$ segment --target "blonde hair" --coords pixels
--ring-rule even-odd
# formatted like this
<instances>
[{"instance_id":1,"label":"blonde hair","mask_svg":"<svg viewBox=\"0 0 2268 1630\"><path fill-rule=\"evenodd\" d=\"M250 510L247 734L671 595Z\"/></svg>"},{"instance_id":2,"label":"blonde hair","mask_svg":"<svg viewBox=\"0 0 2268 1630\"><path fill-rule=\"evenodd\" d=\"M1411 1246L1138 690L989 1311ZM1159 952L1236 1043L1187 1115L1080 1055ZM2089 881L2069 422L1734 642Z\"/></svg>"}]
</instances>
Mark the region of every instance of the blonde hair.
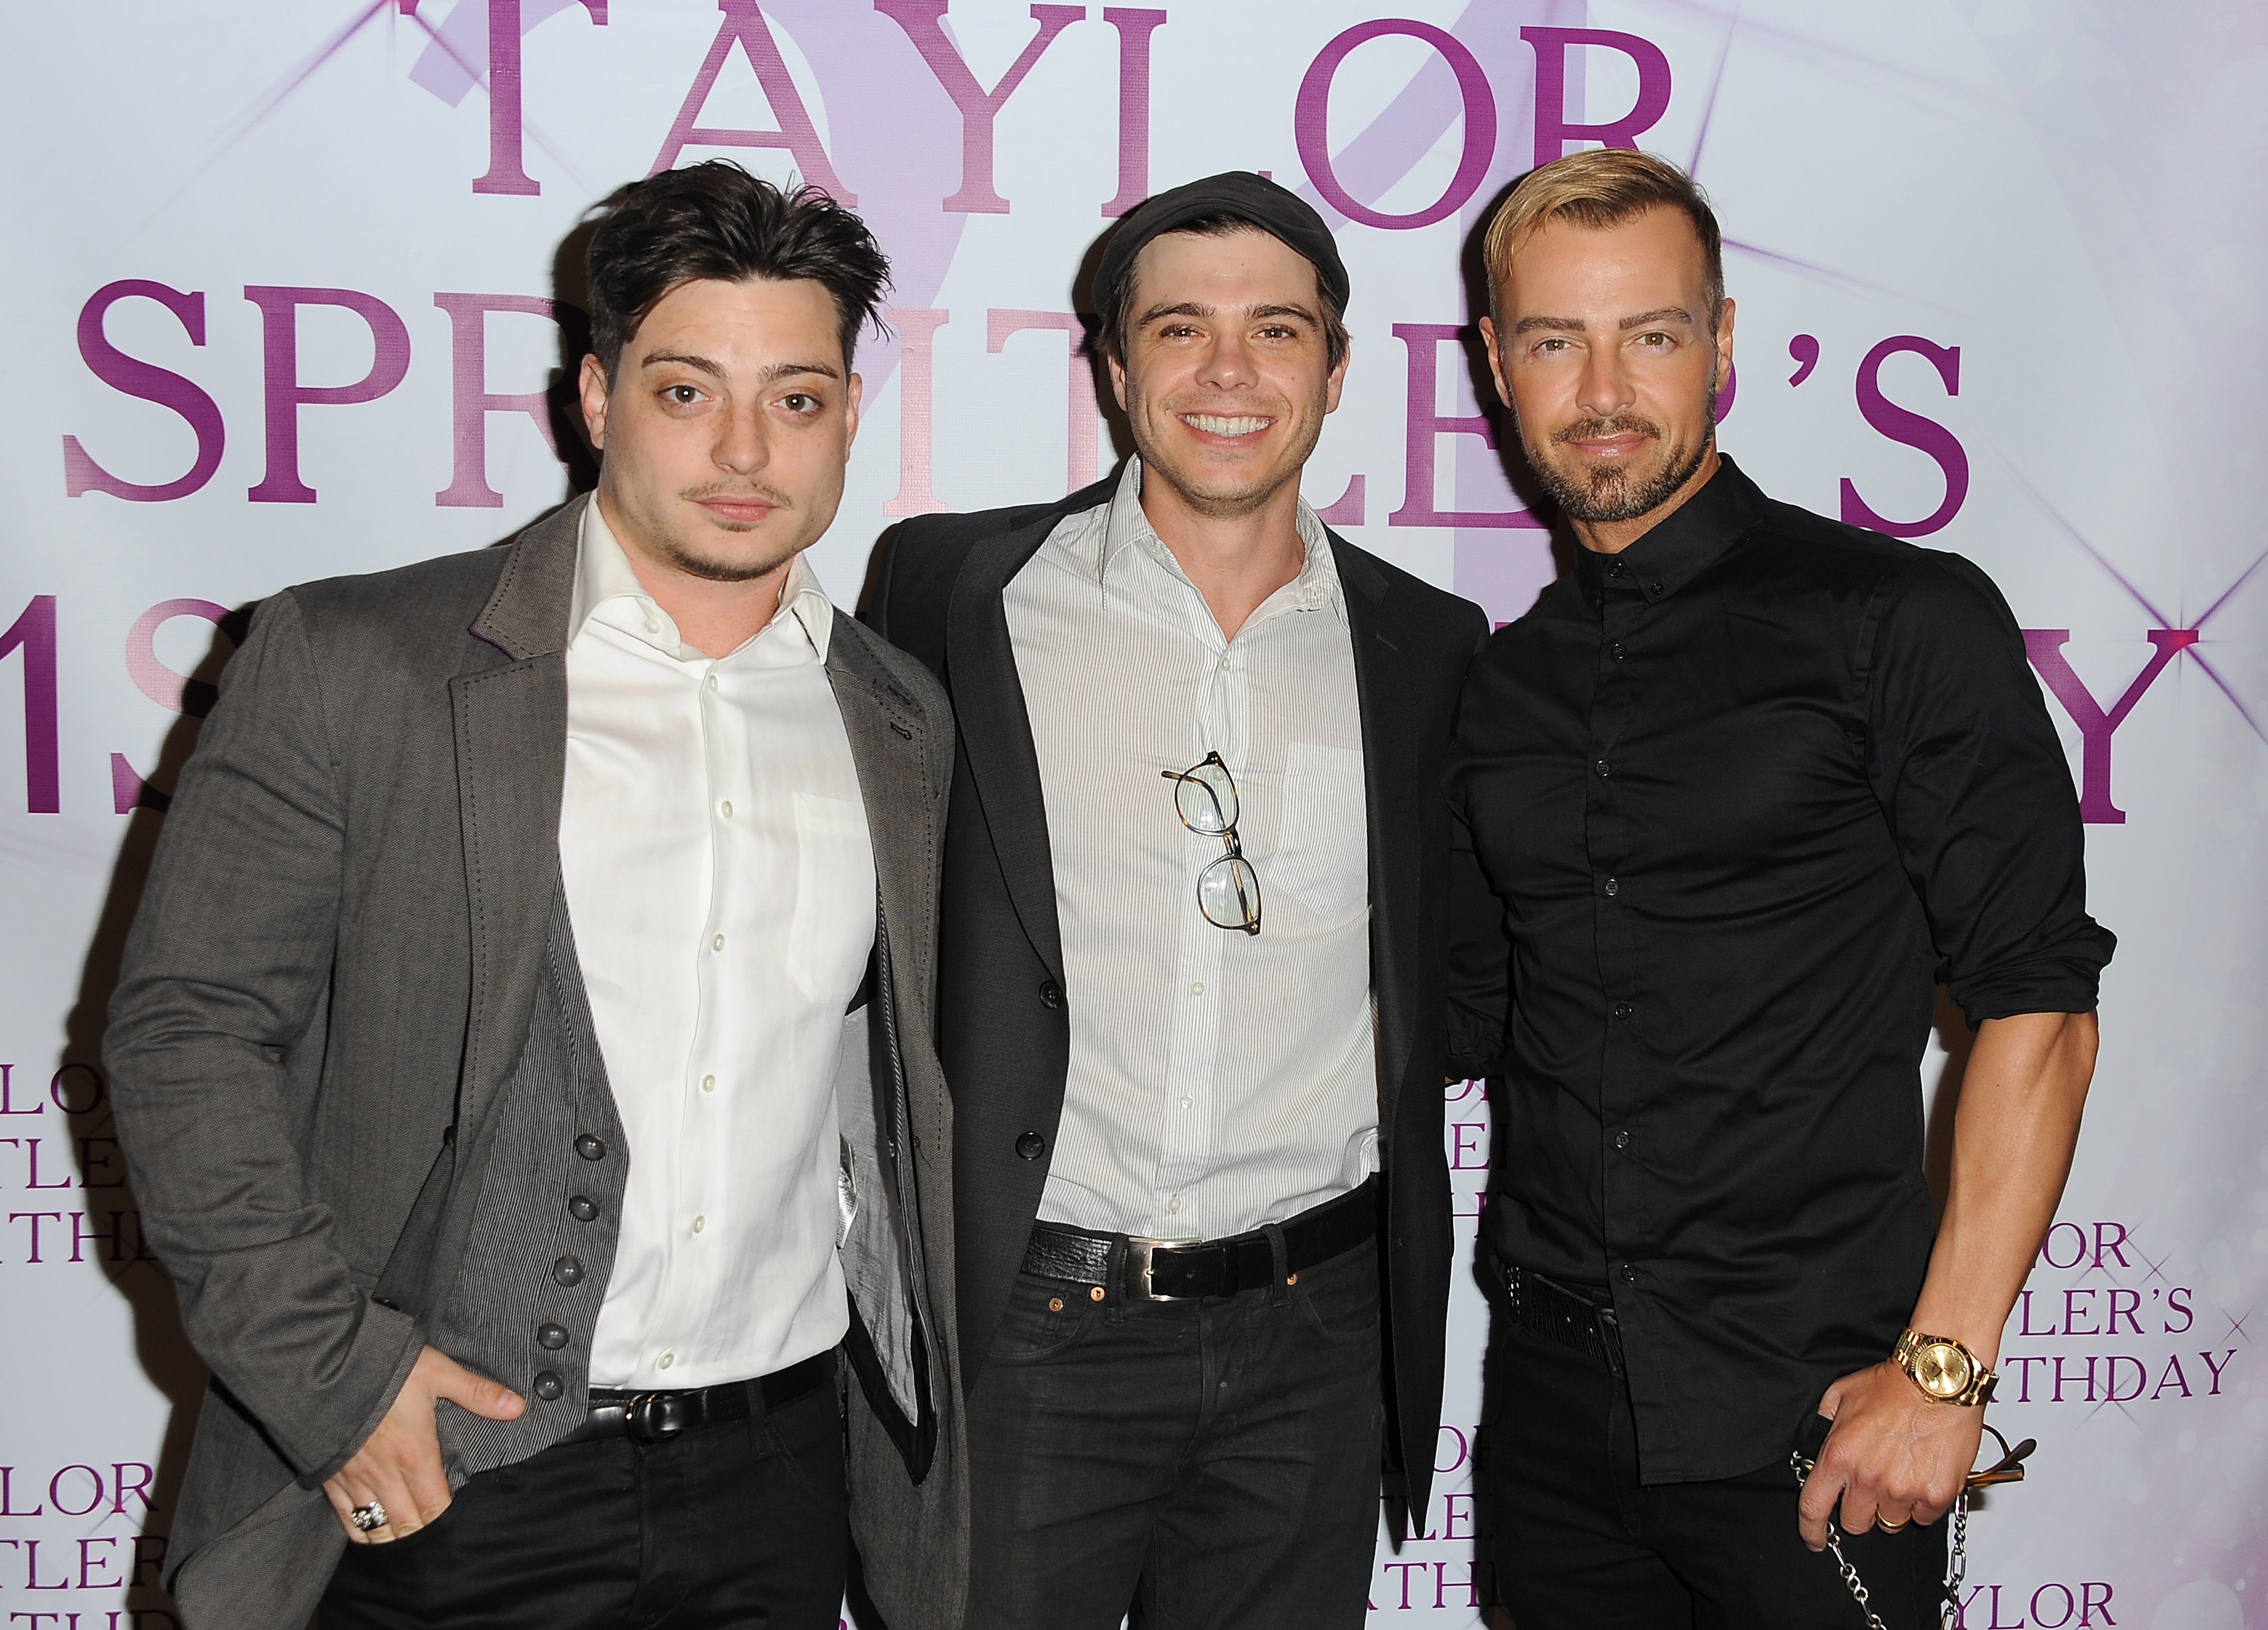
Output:
<instances>
[{"instance_id":1,"label":"blonde hair","mask_svg":"<svg viewBox=\"0 0 2268 1630\"><path fill-rule=\"evenodd\" d=\"M1563 221L1594 231L1621 225L1657 206L1679 210L1691 221L1704 252L1707 326L1714 333L1724 296L1720 230L1703 191L1681 168L1665 159L1631 150L1610 147L1573 153L1530 172L1510 193L1488 225L1482 246L1492 314L1518 242L1550 222Z\"/></svg>"}]
</instances>

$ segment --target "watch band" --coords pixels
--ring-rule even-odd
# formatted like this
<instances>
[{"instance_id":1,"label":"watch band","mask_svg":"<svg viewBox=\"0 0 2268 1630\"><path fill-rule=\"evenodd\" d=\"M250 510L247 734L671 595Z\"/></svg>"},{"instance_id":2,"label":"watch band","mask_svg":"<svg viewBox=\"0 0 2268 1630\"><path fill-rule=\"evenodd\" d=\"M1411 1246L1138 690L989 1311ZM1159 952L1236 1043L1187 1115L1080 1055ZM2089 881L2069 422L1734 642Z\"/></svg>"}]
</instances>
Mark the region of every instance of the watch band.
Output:
<instances>
[{"instance_id":1,"label":"watch band","mask_svg":"<svg viewBox=\"0 0 2268 1630\"><path fill-rule=\"evenodd\" d=\"M1934 1402L1960 1406L1973 1406L1990 1401L1998 1373L1987 1368L1971 1349L1956 1339L1926 1334L1910 1327L1900 1335L1891 1358L1909 1377L1924 1397ZM1942 1390L1951 1368L1940 1361L1924 1357L1931 1349L1950 1349L1958 1353L1966 1368L1966 1382L1955 1390Z\"/></svg>"}]
</instances>

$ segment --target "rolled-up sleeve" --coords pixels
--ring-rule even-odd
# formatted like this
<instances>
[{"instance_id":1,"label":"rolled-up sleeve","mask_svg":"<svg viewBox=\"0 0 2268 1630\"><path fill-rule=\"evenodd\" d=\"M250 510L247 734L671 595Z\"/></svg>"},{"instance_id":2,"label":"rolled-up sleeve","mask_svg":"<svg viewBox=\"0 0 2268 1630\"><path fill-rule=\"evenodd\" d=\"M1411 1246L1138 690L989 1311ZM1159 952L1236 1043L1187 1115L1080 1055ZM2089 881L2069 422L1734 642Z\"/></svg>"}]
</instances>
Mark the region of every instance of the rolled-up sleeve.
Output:
<instances>
[{"instance_id":1,"label":"rolled-up sleeve","mask_svg":"<svg viewBox=\"0 0 2268 1630\"><path fill-rule=\"evenodd\" d=\"M1871 780L1943 962L1940 976L1972 1024L2027 1012L2091 1012L2116 939L2086 911L2083 831L2068 763L2026 660L2021 631L1999 592L1979 569L1957 555L1925 551L1884 586L1870 632L1871 659L1867 665Z\"/></svg>"}]
</instances>

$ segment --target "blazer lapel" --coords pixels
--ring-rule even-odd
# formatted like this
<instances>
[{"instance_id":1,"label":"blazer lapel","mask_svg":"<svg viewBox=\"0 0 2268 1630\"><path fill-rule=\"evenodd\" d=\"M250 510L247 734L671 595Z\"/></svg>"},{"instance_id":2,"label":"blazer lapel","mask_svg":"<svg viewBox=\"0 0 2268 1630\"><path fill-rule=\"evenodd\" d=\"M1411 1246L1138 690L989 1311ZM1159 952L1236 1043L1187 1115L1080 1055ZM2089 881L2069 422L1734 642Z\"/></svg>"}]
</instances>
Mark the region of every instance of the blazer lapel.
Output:
<instances>
[{"instance_id":1,"label":"blazer lapel","mask_svg":"<svg viewBox=\"0 0 2268 1630\"><path fill-rule=\"evenodd\" d=\"M932 939L933 880L939 845L934 823L929 762L932 748L923 712L890 677L862 642L873 637L837 608L825 667L846 732L867 814L883 918L899 967L909 970L915 989L928 988L927 956L921 951Z\"/></svg>"},{"instance_id":2,"label":"blazer lapel","mask_svg":"<svg viewBox=\"0 0 2268 1630\"><path fill-rule=\"evenodd\" d=\"M972 549L956 579L947 612L946 662L957 727L1008 893L1028 939L1049 971L1061 982L1063 963L1043 794L1029 720L1004 609L1004 588L1042 545L1065 510L1053 508L1019 529L984 540Z\"/></svg>"},{"instance_id":3,"label":"blazer lapel","mask_svg":"<svg viewBox=\"0 0 2268 1630\"><path fill-rule=\"evenodd\" d=\"M1401 974L1418 950L1420 800L1423 796L1411 740L1397 699L1409 693L1410 636L1385 607L1386 580L1334 534L1331 537L1347 609L1363 738L1369 854L1373 986L1378 1010L1381 1137L1389 1137L1413 1043L1412 995Z\"/></svg>"},{"instance_id":4,"label":"blazer lapel","mask_svg":"<svg viewBox=\"0 0 2268 1630\"><path fill-rule=\"evenodd\" d=\"M511 660L461 673L450 680L473 951L471 1008L458 1110L460 1137L476 1136L515 1065L534 999L559 874L557 837L563 787L567 692L564 653L584 498L532 527L515 542L493 595L469 631Z\"/></svg>"}]
</instances>

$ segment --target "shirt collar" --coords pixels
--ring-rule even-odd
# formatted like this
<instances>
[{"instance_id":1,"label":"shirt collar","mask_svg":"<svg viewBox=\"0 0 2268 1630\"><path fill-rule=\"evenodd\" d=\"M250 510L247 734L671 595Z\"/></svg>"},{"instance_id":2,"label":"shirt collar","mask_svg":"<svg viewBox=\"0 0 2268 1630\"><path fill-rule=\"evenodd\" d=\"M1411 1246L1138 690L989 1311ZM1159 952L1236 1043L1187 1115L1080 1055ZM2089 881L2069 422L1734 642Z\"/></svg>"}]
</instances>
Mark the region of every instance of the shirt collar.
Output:
<instances>
[{"instance_id":1,"label":"shirt collar","mask_svg":"<svg viewBox=\"0 0 2268 1630\"><path fill-rule=\"evenodd\" d=\"M614 622L620 631L671 657L687 660L706 660L703 654L682 644L674 621L644 588L607 521L594 494L585 507L578 531L578 554L568 629L568 641L572 644L593 613L610 601L629 601L642 615ZM782 589L780 611L755 638L761 638L792 616L823 663L827 658L834 620L834 609L805 553L799 553L790 564L788 578Z\"/></svg>"},{"instance_id":2,"label":"shirt collar","mask_svg":"<svg viewBox=\"0 0 2268 1630\"><path fill-rule=\"evenodd\" d=\"M1609 578L1631 583L1650 603L1668 597L1724 552L1764 514L1764 495L1728 458L1720 456L1719 467L1708 482L1673 513L1616 556L1579 548L1577 567L1585 600L1595 609L1602 605Z\"/></svg>"},{"instance_id":3,"label":"shirt collar","mask_svg":"<svg viewBox=\"0 0 2268 1630\"><path fill-rule=\"evenodd\" d=\"M1128 457L1112 497L1105 507L1103 529L1093 569L1098 585L1108 590L1114 569L1123 567L1130 549L1138 550L1174 576L1187 583L1187 574L1159 536L1141 505L1142 469L1138 455ZM1292 582L1270 597L1271 604L1285 596L1298 608L1312 609L1328 606L1344 614L1343 590L1327 531L1304 497L1298 502L1295 522L1304 547L1301 568Z\"/></svg>"}]
</instances>

